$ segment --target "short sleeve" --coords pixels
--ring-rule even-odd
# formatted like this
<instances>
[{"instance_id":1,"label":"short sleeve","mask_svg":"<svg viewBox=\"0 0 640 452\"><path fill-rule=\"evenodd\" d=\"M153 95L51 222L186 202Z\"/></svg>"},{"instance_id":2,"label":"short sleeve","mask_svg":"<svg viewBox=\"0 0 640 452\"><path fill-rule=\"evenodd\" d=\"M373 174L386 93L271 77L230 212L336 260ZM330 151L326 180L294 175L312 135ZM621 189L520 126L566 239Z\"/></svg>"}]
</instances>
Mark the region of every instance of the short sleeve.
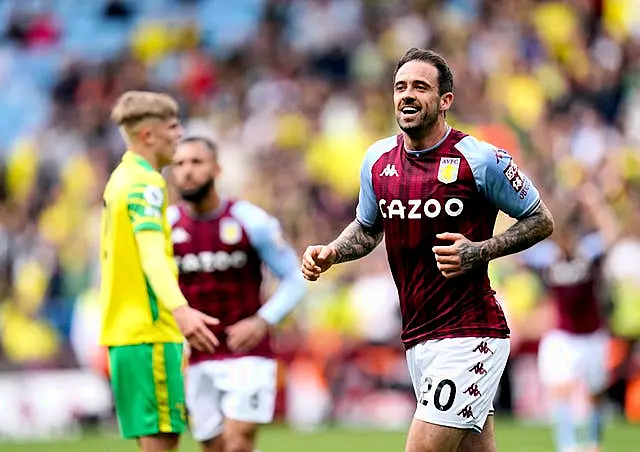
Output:
<instances>
[{"instance_id":1,"label":"short sleeve","mask_svg":"<svg viewBox=\"0 0 640 452\"><path fill-rule=\"evenodd\" d=\"M560 250L556 244L550 239L546 239L521 252L518 256L525 265L537 271L541 271L544 269L549 267L560 258L561 254Z\"/></svg>"},{"instance_id":2,"label":"short sleeve","mask_svg":"<svg viewBox=\"0 0 640 452\"><path fill-rule=\"evenodd\" d=\"M164 186L159 184L147 183L145 184L136 184L132 186L127 195L127 205L129 218L133 227L134 233L152 230L159 231L163 231L163 214L166 195Z\"/></svg>"},{"instance_id":3,"label":"short sleeve","mask_svg":"<svg viewBox=\"0 0 640 452\"><path fill-rule=\"evenodd\" d=\"M600 258L606 253L605 245L604 241L601 235L597 232L593 232L584 236L580 241L578 245L578 248L581 255L589 259L595 260Z\"/></svg>"},{"instance_id":4,"label":"short sleeve","mask_svg":"<svg viewBox=\"0 0 640 452\"><path fill-rule=\"evenodd\" d=\"M356 218L358 222L367 227L372 227L377 223L378 209L376 198L373 187L371 173L371 166L367 165L366 160L361 169L360 180L360 187L358 200L358 204L356 210Z\"/></svg>"},{"instance_id":5,"label":"short sleeve","mask_svg":"<svg viewBox=\"0 0 640 452\"><path fill-rule=\"evenodd\" d=\"M520 169L515 161L508 152L496 148L489 144L468 136L463 139L455 147L462 152L470 165L479 191L483 194L488 201L513 218L520 218L528 216L536 210L540 203L540 197L539 192L529 177Z\"/></svg>"},{"instance_id":6,"label":"short sleeve","mask_svg":"<svg viewBox=\"0 0 640 452\"><path fill-rule=\"evenodd\" d=\"M248 234L251 244L257 252L261 259L275 275L281 278L292 272L298 271L299 263L296 253L284 239L280 224L277 220L258 207L246 201L238 201L232 209L233 216L238 219Z\"/></svg>"},{"instance_id":7,"label":"short sleeve","mask_svg":"<svg viewBox=\"0 0 640 452\"><path fill-rule=\"evenodd\" d=\"M362 163L360 174L360 187L358 200L358 204L356 210L356 220L365 227L374 227L379 221L379 214L377 198L374 191L372 177L372 169L374 165L383 154L390 151L396 147L397 143L397 138L394 136L378 141L369 148Z\"/></svg>"}]
</instances>

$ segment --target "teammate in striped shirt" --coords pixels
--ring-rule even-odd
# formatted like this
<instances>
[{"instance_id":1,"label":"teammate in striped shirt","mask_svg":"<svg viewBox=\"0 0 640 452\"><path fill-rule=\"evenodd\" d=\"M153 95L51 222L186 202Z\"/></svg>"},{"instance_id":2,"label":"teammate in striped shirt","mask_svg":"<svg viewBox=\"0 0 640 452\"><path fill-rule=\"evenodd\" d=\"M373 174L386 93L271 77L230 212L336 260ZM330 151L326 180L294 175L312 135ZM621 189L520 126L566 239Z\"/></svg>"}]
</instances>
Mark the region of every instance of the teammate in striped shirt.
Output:
<instances>
[{"instance_id":1,"label":"teammate in striped shirt","mask_svg":"<svg viewBox=\"0 0 640 452\"><path fill-rule=\"evenodd\" d=\"M187 373L187 401L193 437L201 443L203 452L218 452L222 451L253 452L259 425L270 423L273 419L277 390L277 366L269 332L279 322L300 302L307 286L299 271L299 258L283 237L279 222L260 208L246 201L223 197L216 189L216 180L221 171L216 144L204 137L189 137L179 145L172 164L173 178L183 201L169 208L168 217L173 227L172 238L180 275L179 279L182 290L191 306L220 320L220 324L211 328L221 342L214 353L195 350L191 351ZM267 301L262 297L263 265L281 280L276 291Z\"/></svg>"}]
</instances>

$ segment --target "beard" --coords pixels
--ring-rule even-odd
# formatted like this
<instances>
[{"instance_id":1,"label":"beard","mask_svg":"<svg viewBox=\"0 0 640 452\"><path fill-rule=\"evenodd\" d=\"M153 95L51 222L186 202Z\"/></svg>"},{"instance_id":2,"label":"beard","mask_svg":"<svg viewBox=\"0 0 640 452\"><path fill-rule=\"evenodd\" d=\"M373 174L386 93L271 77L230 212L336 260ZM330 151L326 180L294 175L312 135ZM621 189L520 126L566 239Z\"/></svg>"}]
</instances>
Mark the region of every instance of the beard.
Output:
<instances>
[{"instance_id":1,"label":"beard","mask_svg":"<svg viewBox=\"0 0 640 452\"><path fill-rule=\"evenodd\" d=\"M439 116L439 112L437 108L432 111L421 111L416 121L414 121L407 123L403 121L400 111L396 114L396 119L400 129L410 137L420 137L426 133L438 120Z\"/></svg>"},{"instance_id":2,"label":"beard","mask_svg":"<svg viewBox=\"0 0 640 452\"><path fill-rule=\"evenodd\" d=\"M204 183L198 187L190 189L184 189L180 190L180 195L183 200L188 202L197 203L203 200L209 193L214 184L214 179L210 178Z\"/></svg>"}]
</instances>

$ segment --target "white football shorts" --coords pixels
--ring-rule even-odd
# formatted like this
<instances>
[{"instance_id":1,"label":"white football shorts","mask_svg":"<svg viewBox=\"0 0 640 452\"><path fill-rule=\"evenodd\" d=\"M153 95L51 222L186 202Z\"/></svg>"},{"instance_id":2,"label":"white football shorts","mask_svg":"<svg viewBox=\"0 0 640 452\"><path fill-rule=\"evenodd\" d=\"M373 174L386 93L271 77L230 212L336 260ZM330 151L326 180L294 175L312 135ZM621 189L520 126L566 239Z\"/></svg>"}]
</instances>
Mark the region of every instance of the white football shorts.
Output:
<instances>
[{"instance_id":1,"label":"white football shorts","mask_svg":"<svg viewBox=\"0 0 640 452\"><path fill-rule=\"evenodd\" d=\"M194 438L198 441L205 441L216 437L222 433L224 420L228 419L259 424L267 424L273 420L277 387L277 364L275 360L261 357L243 357L201 362L189 366L186 373L186 401L189 412L191 429Z\"/></svg>"},{"instance_id":2,"label":"white football shorts","mask_svg":"<svg viewBox=\"0 0 640 452\"><path fill-rule=\"evenodd\" d=\"M472 430L481 433L488 415L493 414L493 403L510 351L510 339L466 337L464 338L451 338L426 341L411 348L406 352L409 371L418 402L414 417L419 420L437 425Z\"/></svg>"},{"instance_id":3,"label":"white football shorts","mask_svg":"<svg viewBox=\"0 0 640 452\"><path fill-rule=\"evenodd\" d=\"M538 357L538 364L540 379L546 387L557 385L581 383L591 394L597 394L605 389L608 376L607 363L609 336L606 332L602 331L586 334L577 334L559 330L553 330L546 334L540 342Z\"/></svg>"}]
</instances>

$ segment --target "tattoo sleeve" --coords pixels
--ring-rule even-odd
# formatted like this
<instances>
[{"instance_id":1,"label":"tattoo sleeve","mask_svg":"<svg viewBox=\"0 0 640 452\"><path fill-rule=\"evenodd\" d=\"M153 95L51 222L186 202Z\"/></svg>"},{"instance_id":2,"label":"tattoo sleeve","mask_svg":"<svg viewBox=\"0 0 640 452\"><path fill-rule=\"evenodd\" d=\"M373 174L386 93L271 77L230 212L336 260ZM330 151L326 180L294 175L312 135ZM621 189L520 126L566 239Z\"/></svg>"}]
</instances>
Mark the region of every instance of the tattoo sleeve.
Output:
<instances>
[{"instance_id":1,"label":"tattoo sleeve","mask_svg":"<svg viewBox=\"0 0 640 452\"><path fill-rule=\"evenodd\" d=\"M552 216L546 205L542 201L538 208L530 215L519 220L504 232L480 243L465 242L460 246L459 253L461 260L461 269L467 271L482 263L501 257L522 251L532 246L550 235L553 231L554 225Z\"/></svg>"},{"instance_id":2,"label":"tattoo sleeve","mask_svg":"<svg viewBox=\"0 0 640 452\"><path fill-rule=\"evenodd\" d=\"M384 233L373 228L366 228L354 219L343 231L329 246L333 247L337 253L337 258L335 263L347 262L361 258L369 254L381 241Z\"/></svg>"}]
</instances>

